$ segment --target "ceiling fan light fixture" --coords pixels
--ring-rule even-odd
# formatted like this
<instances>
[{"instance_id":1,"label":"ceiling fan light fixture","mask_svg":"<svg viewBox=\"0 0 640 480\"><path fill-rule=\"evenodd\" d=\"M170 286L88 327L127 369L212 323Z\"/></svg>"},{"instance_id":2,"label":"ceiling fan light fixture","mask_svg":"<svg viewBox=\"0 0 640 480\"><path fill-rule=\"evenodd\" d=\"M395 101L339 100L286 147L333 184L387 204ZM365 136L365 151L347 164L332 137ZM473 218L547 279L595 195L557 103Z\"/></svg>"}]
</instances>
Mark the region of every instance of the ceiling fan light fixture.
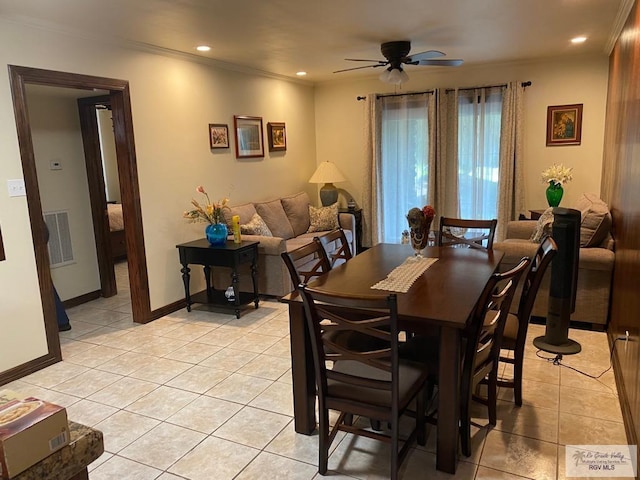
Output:
<instances>
[{"instance_id":1,"label":"ceiling fan light fixture","mask_svg":"<svg viewBox=\"0 0 640 480\"><path fill-rule=\"evenodd\" d=\"M382 73L379 77L382 82L398 85L404 83L409 80L408 74L401 68L390 67Z\"/></svg>"}]
</instances>

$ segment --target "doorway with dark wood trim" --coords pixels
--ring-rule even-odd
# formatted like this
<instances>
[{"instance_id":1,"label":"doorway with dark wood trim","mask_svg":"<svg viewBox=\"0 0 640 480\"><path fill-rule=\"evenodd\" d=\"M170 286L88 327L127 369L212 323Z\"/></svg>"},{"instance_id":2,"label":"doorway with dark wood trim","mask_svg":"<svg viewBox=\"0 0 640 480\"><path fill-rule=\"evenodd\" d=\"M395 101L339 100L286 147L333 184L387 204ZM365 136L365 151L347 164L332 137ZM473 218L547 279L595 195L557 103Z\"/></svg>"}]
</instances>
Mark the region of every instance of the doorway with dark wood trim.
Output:
<instances>
[{"instance_id":1,"label":"doorway with dark wood trim","mask_svg":"<svg viewBox=\"0 0 640 480\"><path fill-rule=\"evenodd\" d=\"M48 354L13 368L0 374L0 385L16 379L62 360L55 310L53 290L50 275L46 236L36 170L35 157L28 111L25 84L33 84L89 90L108 90L112 109L118 169L120 180L124 222L127 226L125 233L128 259L133 320L138 323L147 323L153 319L150 304L140 202L129 88L128 81L10 65L9 71L19 146L26 189L26 197L30 220L48 349ZM108 242L108 231L100 226L96 233L96 242ZM104 202L101 207L99 196L91 195L93 213L104 209Z\"/></svg>"}]
</instances>

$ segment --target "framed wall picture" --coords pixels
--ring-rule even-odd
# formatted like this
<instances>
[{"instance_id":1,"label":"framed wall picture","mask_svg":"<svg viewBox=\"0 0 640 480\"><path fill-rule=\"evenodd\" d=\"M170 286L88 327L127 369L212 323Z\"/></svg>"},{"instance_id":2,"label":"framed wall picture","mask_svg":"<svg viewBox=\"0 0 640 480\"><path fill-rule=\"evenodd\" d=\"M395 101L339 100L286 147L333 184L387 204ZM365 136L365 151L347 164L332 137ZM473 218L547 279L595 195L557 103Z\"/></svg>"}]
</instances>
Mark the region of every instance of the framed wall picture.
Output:
<instances>
[{"instance_id":1,"label":"framed wall picture","mask_svg":"<svg viewBox=\"0 0 640 480\"><path fill-rule=\"evenodd\" d=\"M228 126L225 124L209 124L209 131L210 147L211 149L222 148L229 148L229 139Z\"/></svg>"},{"instance_id":2,"label":"framed wall picture","mask_svg":"<svg viewBox=\"0 0 640 480\"><path fill-rule=\"evenodd\" d=\"M243 116L234 116L234 124L236 140L236 158L264 157L263 132L263 125L261 117Z\"/></svg>"},{"instance_id":3,"label":"framed wall picture","mask_svg":"<svg viewBox=\"0 0 640 480\"><path fill-rule=\"evenodd\" d=\"M582 117L583 104L575 104L571 105L549 106L547 113L547 127L546 146L575 145L581 145L581 139Z\"/></svg>"},{"instance_id":4,"label":"framed wall picture","mask_svg":"<svg viewBox=\"0 0 640 480\"><path fill-rule=\"evenodd\" d=\"M267 124L269 151L286 151L286 132L285 123L281 122L270 122Z\"/></svg>"}]
</instances>

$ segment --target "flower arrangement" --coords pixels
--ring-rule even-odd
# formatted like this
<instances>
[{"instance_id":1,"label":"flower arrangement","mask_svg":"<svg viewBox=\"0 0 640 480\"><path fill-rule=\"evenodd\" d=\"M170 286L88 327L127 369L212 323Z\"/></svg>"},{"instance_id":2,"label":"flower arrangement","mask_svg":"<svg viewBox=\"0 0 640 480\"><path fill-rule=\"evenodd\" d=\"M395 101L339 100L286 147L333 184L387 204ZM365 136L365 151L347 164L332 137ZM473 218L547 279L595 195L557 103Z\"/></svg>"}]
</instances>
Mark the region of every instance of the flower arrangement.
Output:
<instances>
[{"instance_id":1,"label":"flower arrangement","mask_svg":"<svg viewBox=\"0 0 640 480\"><path fill-rule=\"evenodd\" d=\"M420 256L419 251L427 246L430 226L435 216L435 211L432 206L426 205L421 209L413 207L415 208L410 209L406 217L410 228L410 237L412 246L416 252L416 256Z\"/></svg>"},{"instance_id":2,"label":"flower arrangement","mask_svg":"<svg viewBox=\"0 0 640 480\"><path fill-rule=\"evenodd\" d=\"M542 172L541 177L543 183L552 183L555 185L563 185L567 183L572 180L572 167L566 167L562 164L554 164L553 166L549 167Z\"/></svg>"},{"instance_id":3,"label":"flower arrangement","mask_svg":"<svg viewBox=\"0 0 640 480\"><path fill-rule=\"evenodd\" d=\"M413 231L420 231L425 229L429 227L432 221L435 216L435 211L431 205L427 205L420 209L415 207L409 210L407 217L410 229Z\"/></svg>"},{"instance_id":4,"label":"flower arrangement","mask_svg":"<svg viewBox=\"0 0 640 480\"><path fill-rule=\"evenodd\" d=\"M207 222L210 224L217 224L224 223L223 209L228 204L229 200L228 198L224 198L215 203L211 203L209 196L202 186L198 186L195 191L204 195L205 195L207 201L205 205L202 205L194 199L191 200L191 204L195 207L194 209L183 213L183 217L192 222Z\"/></svg>"}]
</instances>

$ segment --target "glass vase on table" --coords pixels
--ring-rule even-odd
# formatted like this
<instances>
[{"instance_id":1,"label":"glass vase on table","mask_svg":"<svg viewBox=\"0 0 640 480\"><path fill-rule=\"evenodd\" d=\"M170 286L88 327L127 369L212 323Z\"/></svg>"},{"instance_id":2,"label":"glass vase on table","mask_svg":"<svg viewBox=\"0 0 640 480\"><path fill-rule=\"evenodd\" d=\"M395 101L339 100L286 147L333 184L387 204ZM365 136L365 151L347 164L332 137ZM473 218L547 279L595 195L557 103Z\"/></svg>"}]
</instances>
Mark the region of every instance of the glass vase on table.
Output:
<instances>
[{"instance_id":1,"label":"glass vase on table","mask_svg":"<svg viewBox=\"0 0 640 480\"><path fill-rule=\"evenodd\" d=\"M422 228L411 228L410 233L411 246L414 250L414 258L423 258L422 251L427 245L429 240L430 224Z\"/></svg>"}]
</instances>

